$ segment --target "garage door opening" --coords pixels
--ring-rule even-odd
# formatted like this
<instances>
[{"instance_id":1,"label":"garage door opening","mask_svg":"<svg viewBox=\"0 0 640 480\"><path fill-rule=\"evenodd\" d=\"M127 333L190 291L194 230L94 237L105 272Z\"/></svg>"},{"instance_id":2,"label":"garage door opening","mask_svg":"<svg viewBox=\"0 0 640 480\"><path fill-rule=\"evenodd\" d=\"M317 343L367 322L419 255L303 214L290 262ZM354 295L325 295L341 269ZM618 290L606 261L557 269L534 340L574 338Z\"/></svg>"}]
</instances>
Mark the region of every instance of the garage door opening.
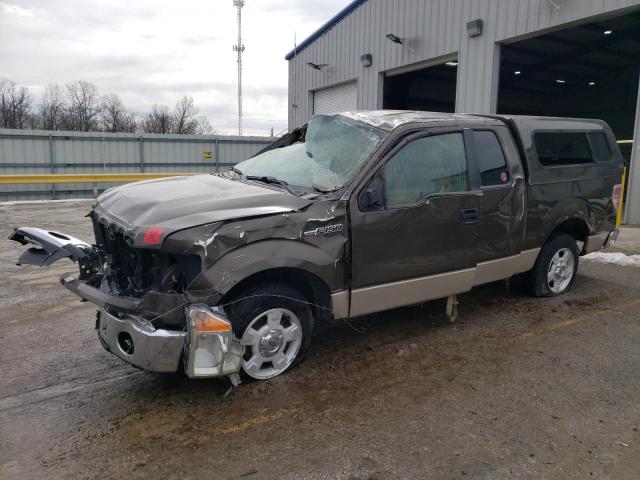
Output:
<instances>
[{"instance_id":1,"label":"garage door opening","mask_svg":"<svg viewBox=\"0 0 640 480\"><path fill-rule=\"evenodd\" d=\"M354 81L314 91L313 94L313 113L327 115L335 114L340 112L357 110L357 82Z\"/></svg>"},{"instance_id":2,"label":"garage door opening","mask_svg":"<svg viewBox=\"0 0 640 480\"><path fill-rule=\"evenodd\" d=\"M386 75L384 80L383 103L383 108L388 109L434 111L443 112L455 112L457 69L457 61L451 61L443 64L394 75Z\"/></svg>"},{"instance_id":3,"label":"garage door opening","mask_svg":"<svg viewBox=\"0 0 640 480\"><path fill-rule=\"evenodd\" d=\"M542 115L596 118L605 120L611 127L619 140L630 140L633 136L635 113L637 103L640 59L640 11L622 16L606 19L554 32L512 44L502 46L498 108L499 113ZM630 160L631 144L627 142L619 144L626 160Z\"/></svg>"}]
</instances>

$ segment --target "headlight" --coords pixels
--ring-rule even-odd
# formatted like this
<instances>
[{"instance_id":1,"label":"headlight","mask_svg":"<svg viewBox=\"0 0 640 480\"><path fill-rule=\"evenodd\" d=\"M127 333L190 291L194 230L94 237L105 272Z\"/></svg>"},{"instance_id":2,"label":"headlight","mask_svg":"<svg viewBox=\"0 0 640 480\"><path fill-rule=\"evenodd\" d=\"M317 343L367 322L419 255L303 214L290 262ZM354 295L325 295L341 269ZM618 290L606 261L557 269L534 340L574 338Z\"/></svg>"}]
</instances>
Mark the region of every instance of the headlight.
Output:
<instances>
[{"instance_id":1,"label":"headlight","mask_svg":"<svg viewBox=\"0 0 640 480\"><path fill-rule=\"evenodd\" d=\"M235 374L240 370L241 351L241 345L239 340L234 336L231 325L222 308L209 306L202 304L195 304L188 307L186 311L188 334L186 348L186 372L189 377L212 377Z\"/></svg>"}]
</instances>

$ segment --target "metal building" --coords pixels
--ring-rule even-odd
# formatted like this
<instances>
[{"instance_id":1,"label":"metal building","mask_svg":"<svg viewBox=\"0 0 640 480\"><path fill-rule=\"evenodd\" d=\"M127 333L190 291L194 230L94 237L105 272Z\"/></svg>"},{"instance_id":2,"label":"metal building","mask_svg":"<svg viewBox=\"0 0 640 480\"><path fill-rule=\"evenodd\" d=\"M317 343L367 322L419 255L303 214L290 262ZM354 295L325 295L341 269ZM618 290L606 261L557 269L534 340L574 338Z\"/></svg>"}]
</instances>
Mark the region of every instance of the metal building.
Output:
<instances>
[{"instance_id":1,"label":"metal building","mask_svg":"<svg viewBox=\"0 0 640 480\"><path fill-rule=\"evenodd\" d=\"M627 199L627 223L640 223L640 100L639 93L640 45L640 0L354 0L286 56L289 63L289 128L306 123L314 114L383 108L462 112L530 114L602 118L614 129L624 155L631 165Z\"/></svg>"}]
</instances>

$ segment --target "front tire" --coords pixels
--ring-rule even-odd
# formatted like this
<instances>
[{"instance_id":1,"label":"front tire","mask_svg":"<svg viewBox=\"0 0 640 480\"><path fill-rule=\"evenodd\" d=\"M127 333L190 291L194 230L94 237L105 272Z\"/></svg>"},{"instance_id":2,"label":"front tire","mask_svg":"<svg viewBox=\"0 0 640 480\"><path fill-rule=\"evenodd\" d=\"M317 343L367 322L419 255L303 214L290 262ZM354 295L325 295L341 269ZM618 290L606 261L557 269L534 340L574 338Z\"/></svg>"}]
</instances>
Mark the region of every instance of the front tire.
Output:
<instances>
[{"instance_id":1,"label":"front tire","mask_svg":"<svg viewBox=\"0 0 640 480\"><path fill-rule=\"evenodd\" d=\"M567 234L559 233L552 236L542 247L530 276L530 289L533 296L540 297L549 297L564 294L570 290L575 280L578 267L579 253L575 239Z\"/></svg>"},{"instance_id":2,"label":"front tire","mask_svg":"<svg viewBox=\"0 0 640 480\"><path fill-rule=\"evenodd\" d=\"M286 285L259 285L241 292L236 295L227 309L235 334L241 340L243 347L243 356L241 365L241 376L246 380L265 380L279 375L298 364L310 346L313 327L313 317L308 301L296 290Z\"/></svg>"}]
</instances>

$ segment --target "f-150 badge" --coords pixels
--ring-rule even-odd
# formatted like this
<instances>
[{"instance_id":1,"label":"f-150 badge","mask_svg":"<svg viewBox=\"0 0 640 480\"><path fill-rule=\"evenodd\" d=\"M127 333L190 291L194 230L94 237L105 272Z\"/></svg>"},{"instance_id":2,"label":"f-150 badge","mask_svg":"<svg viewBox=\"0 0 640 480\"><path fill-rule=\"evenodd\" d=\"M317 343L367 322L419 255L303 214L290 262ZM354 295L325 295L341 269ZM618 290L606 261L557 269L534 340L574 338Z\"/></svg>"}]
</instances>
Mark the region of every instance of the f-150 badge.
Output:
<instances>
[{"instance_id":1,"label":"f-150 badge","mask_svg":"<svg viewBox=\"0 0 640 480\"><path fill-rule=\"evenodd\" d=\"M343 224L333 224L335 225L330 225L316 228L316 229L304 232L304 236L309 236L328 235L339 232L343 230Z\"/></svg>"}]
</instances>

